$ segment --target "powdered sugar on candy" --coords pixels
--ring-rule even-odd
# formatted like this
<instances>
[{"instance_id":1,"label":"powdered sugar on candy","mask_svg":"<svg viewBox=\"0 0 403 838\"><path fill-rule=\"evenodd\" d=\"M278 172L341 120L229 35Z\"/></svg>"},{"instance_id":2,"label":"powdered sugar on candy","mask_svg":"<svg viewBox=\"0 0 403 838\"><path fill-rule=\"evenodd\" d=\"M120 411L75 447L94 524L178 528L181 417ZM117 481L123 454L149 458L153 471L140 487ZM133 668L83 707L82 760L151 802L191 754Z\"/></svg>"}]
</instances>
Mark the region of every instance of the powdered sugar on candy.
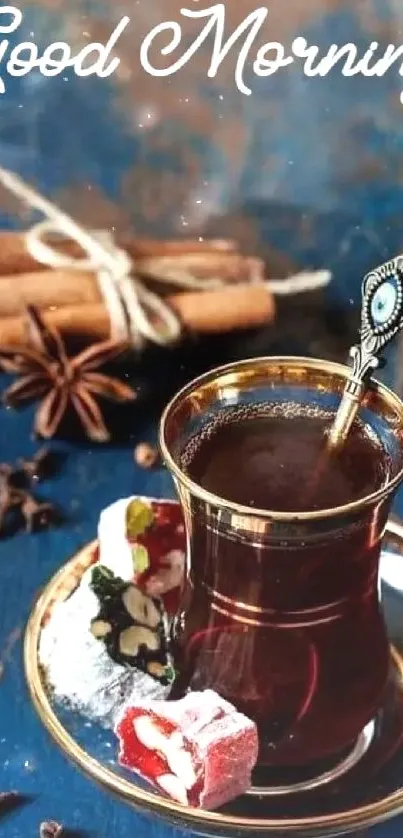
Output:
<instances>
[{"instance_id":1,"label":"powdered sugar on candy","mask_svg":"<svg viewBox=\"0 0 403 838\"><path fill-rule=\"evenodd\" d=\"M119 762L135 771L179 803L210 809L217 808L246 791L251 784L251 773L256 763L258 752L258 738L255 724L211 690L190 693L178 701L167 702L155 701L141 701L127 706L118 720L115 730L120 742Z\"/></svg>"},{"instance_id":2,"label":"powdered sugar on candy","mask_svg":"<svg viewBox=\"0 0 403 838\"><path fill-rule=\"evenodd\" d=\"M150 676L134 668L127 668L112 660L103 644L92 635L90 628L91 620L96 617L99 607L98 599L90 588L91 568L86 573L76 591L65 601L55 604L49 620L42 629L39 648L39 657L46 674L46 680L55 698L67 704L92 720L97 721L105 727L112 727L118 714L126 703L139 698L163 699L170 689Z\"/></svg>"}]
</instances>

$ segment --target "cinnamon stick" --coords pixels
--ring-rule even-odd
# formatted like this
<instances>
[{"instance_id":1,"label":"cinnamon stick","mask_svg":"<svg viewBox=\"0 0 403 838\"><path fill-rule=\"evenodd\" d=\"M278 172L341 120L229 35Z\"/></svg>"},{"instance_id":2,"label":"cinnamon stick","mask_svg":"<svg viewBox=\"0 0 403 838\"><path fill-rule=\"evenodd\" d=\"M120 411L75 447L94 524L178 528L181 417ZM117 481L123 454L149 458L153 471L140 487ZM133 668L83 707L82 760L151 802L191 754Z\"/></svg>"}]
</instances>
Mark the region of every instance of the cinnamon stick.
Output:
<instances>
[{"instance_id":1,"label":"cinnamon stick","mask_svg":"<svg viewBox=\"0 0 403 838\"><path fill-rule=\"evenodd\" d=\"M174 308L182 322L185 329L206 334L258 326L273 321L275 310L273 297L265 285L253 285L245 284L211 291L176 294L168 297L167 301ZM43 312L45 321L59 330L67 339L79 335L86 335L89 341L102 340L110 336L110 322L108 312L101 301L79 305L53 307L49 310ZM24 314L0 319L0 344L24 343L26 339Z\"/></svg>"},{"instance_id":2,"label":"cinnamon stick","mask_svg":"<svg viewBox=\"0 0 403 838\"><path fill-rule=\"evenodd\" d=\"M36 306L40 309L45 309L51 306L66 306L88 304L102 301L94 273L80 271L68 271L64 270L38 271L13 275L0 276L0 317L20 316L28 304Z\"/></svg>"},{"instance_id":3,"label":"cinnamon stick","mask_svg":"<svg viewBox=\"0 0 403 838\"><path fill-rule=\"evenodd\" d=\"M234 329L243 329L252 328L273 321L275 312L274 297L264 283L253 285L245 284L196 293L184 293L169 297L170 303L187 329L204 334L230 331Z\"/></svg>"},{"instance_id":4,"label":"cinnamon stick","mask_svg":"<svg viewBox=\"0 0 403 838\"><path fill-rule=\"evenodd\" d=\"M88 271L64 268L51 270L36 270L29 272L0 276L0 317L19 315L27 304L35 305L39 308L46 308L52 306L65 306L96 303L102 300L95 274ZM258 281L264 278L263 263L258 259L244 259L236 253L233 254L219 250L186 252L172 257L164 255L141 259L136 262L136 268L143 279L157 285L160 293L164 293L177 282L196 277L202 281L214 280L229 284L254 280Z\"/></svg>"},{"instance_id":5,"label":"cinnamon stick","mask_svg":"<svg viewBox=\"0 0 403 838\"><path fill-rule=\"evenodd\" d=\"M237 249L234 242L222 239L201 241L197 239L170 241L161 241L145 238L127 236L117 236L117 244L128 252L133 259L146 259L158 257L175 256L186 254L203 254L217 251L224 254L234 253ZM47 266L33 259L27 250L24 232L6 231L0 231L0 276L24 273L39 270L50 270ZM52 237L50 243L62 254L78 259L84 256L81 247L74 241L56 237Z\"/></svg>"},{"instance_id":6,"label":"cinnamon stick","mask_svg":"<svg viewBox=\"0 0 403 838\"><path fill-rule=\"evenodd\" d=\"M110 322L108 313L102 304L86 304L88 305L59 307L41 312L46 323L59 331L67 341L72 338L85 336L89 343L110 338ZM25 317L22 315L0 319L0 345L25 344L27 338Z\"/></svg>"}]
</instances>

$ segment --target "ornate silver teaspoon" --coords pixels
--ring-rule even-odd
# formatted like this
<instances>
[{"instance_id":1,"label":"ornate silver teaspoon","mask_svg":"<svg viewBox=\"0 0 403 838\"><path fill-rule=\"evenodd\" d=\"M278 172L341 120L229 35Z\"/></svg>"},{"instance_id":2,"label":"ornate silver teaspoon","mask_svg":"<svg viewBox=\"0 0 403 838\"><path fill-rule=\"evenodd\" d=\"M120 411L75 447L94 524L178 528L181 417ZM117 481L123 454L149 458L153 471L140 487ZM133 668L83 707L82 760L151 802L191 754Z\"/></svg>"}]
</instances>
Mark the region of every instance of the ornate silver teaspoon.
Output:
<instances>
[{"instance_id":1,"label":"ornate silver teaspoon","mask_svg":"<svg viewBox=\"0 0 403 838\"><path fill-rule=\"evenodd\" d=\"M399 256L374 269L365 276L362 285L362 309L361 316L360 343L351 347L349 354L352 371L346 383L338 410L329 434L329 447L337 447L345 440L356 415L370 378L374 370L383 366L384 360L380 354L403 326L403 256Z\"/></svg>"}]
</instances>

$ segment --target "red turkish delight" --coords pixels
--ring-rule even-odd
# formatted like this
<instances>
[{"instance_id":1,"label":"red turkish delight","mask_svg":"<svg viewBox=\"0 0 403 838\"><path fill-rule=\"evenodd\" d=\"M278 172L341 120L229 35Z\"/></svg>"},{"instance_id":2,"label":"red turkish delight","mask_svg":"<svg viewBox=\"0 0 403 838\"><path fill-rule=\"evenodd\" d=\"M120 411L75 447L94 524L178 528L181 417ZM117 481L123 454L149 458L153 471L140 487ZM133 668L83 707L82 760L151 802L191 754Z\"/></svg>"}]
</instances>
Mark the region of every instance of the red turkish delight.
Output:
<instances>
[{"instance_id":1,"label":"red turkish delight","mask_svg":"<svg viewBox=\"0 0 403 838\"><path fill-rule=\"evenodd\" d=\"M98 529L99 547L99 562L125 581L132 582L146 594L154 598L161 598L167 615L173 615L177 612L180 595L185 581L186 536L182 512L179 503L165 499L160 500L144 497L134 496L120 499L103 510L100 517Z\"/></svg>"},{"instance_id":2,"label":"red turkish delight","mask_svg":"<svg viewBox=\"0 0 403 838\"><path fill-rule=\"evenodd\" d=\"M182 804L209 809L217 808L245 792L251 784L251 773L256 763L258 752L258 741L256 725L210 689L202 692L194 692L177 701L156 701L142 702L126 707L114 730L120 741L119 762L139 774L168 796Z\"/></svg>"},{"instance_id":3,"label":"red turkish delight","mask_svg":"<svg viewBox=\"0 0 403 838\"><path fill-rule=\"evenodd\" d=\"M185 570L186 536L181 507L176 503L161 500L151 502L153 522L144 532L136 536L136 542L147 550L149 561L149 566L139 578L138 583L151 597L163 597L165 609L170 613L177 612L179 593L184 581Z\"/></svg>"}]
</instances>

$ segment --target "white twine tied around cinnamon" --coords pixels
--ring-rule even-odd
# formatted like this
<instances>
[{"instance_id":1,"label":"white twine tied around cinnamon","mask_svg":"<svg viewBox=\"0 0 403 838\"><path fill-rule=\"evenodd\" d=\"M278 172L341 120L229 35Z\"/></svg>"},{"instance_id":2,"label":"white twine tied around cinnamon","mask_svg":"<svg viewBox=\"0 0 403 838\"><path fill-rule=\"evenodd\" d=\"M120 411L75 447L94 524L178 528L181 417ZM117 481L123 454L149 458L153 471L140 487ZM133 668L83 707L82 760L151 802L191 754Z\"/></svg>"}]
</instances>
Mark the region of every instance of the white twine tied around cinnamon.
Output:
<instances>
[{"instance_id":1,"label":"white twine tied around cinnamon","mask_svg":"<svg viewBox=\"0 0 403 838\"><path fill-rule=\"evenodd\" d=\"M0 182L23 202L44 215L45 220L33 226L25 235L26 247L33 259L52 268L93 272L97 278L99 289L109 316L111 327L111 337L117 340L129 341L135 349L141 349L146 340L162 346L172 344L180 337L182 329L179 318L163 298L148 288L136 275L136 264L123 249L117 246L110 231L90 231L84 228L66 213L35 190L16 174L0 167ZM331 273L326 270L312 272L301 272L290 278L265 282L268 292L278 295L288 295L310 291L327 285L331 279ZM180 288L198 290L223 287L226 283L219 279L198 279L186 272L170 274L168 264L165 282ZM43 239L55 235L75 241L87 255L81 259L62 253Z\"/></svg>"}]
</instances>

